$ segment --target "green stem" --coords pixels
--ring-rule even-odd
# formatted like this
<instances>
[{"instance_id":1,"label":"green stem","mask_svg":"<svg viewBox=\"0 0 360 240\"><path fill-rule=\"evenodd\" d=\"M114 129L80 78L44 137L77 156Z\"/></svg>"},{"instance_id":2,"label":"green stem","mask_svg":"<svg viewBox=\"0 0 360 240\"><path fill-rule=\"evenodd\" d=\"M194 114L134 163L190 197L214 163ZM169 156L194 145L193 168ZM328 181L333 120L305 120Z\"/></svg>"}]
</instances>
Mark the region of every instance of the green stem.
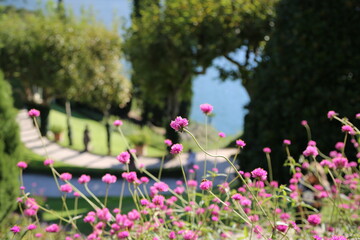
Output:
<instances>
[{"instance_id":1,"label":"green stem","mask_svg":"<svg viewBox=\"0 0 360 240\"><path fill-rule=\"evenodd\" d=\"M209 156L214 157L220 157L226 160L231 166L233 168L249 191L256 203L259 207L262 212L267 219L271 226L274 228L273 224L268 215L263 208L259 202L257 198L253 192L248 184L242 176L238 171L234 164L226 157L221 155L214 155L207 152L199 143L195 137L190 131L185 128L183 130L189 134L193 139L197 145L203 152Z\"/></svg>"},{"instance_id":2,"label":"green stem","mask_svg":"<svg viewBox=\"0 0 360 240\"><path fill-rule=\"evenodd\" d=\"M162 157L162 158L160 167L158 177L159 181L161 178L162 173L164 162L164 160L165 156Z\"/></svg>"},{"instance_id":3,"label":"green stem","mask_svg":"<svg viewBox=\"0 0 360 240\"><path fill-rule=\"evenodd\" d=\"M106 192L104 202L104 207L106 208L108 196L109 186L109 184L106 184Z\"/></svg>"},{"instance_id":4,"label":"green stem","mask_svg":"<svg viewBox=\"0 0 360 240\"><path fill-rule=\"evenodd\" d=\"M273 174L271 161L270 154L268 153L266 153L267 162L269 170L270 183L271 182L273 181Z\"/></svg>"},{"instance_id":5,"label":"green stem","mask_svg":"<svg viewBox=\"0 0 360 240\"><path fill-rule=\"evenodd\" d=\"M119 201L119 209L121 212L122 206L122 204L124 192L125 184L125 180L123 180L122 185L120 196Z\"/></svg>"}]
</instances>

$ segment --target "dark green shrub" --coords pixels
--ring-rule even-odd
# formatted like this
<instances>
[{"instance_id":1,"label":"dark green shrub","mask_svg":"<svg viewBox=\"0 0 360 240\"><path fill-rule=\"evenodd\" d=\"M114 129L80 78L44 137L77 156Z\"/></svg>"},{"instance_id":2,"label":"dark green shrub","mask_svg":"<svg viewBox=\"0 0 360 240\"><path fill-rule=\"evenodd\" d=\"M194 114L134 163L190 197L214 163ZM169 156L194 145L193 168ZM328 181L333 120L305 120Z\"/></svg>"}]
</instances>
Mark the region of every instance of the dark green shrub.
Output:
<instances>
[{"instance_id":1,"label":"dark green shrub","mask_svg":"<svg viewBox=\"0 0 360 240\"><path fill-rule=\"evenodd\" d=\"M13 101L11 95L11 90L10 86L3 78L2 72L0 72L0 223L4 220L9 213L15 208L15 200L19 191L19 181L18 170L16 166L16 163L21 160L20 147L19 128L16 121L16 111L13 106Z\"/></svg>"},{"instance_id":2,"label":"dark green shrub","mask_svg":"<svg viewBox=\"0 0 360 240\"><path fill-rule=\"evenodd\" d=\"M290 148L293 156L299 156L306 146L307 142L306 131L300 124L300 120L307 120L312 129L312 136L317 142L319 148L324 150L325 155L334 149L333 143L344 140L338 123L327 119L326 114L328 110L333 110L352 119L359 109L355 107L360 103L358 90L360 86L360 38L359 25L360 19L359 2L354 0L346 0L342 1L334 0L325 1L297 0L281 0L276 9L277 17L275 21L275 27L262 57L263 61L256 70L252 97L245 123L244 140L248 143L241 158L241 166L246 170L250 170L260 165L266 166L265 156L262 151L262 147L272 147L272 154L274 174L277 178L284 181L289 171L282 166L286 156L281 144L284 138L292 140L293 144ZM354 159L354 154L348 154L347 157ZM347 144L347 148L352 148L351 144Z\"/></svg>"}]
</instances>

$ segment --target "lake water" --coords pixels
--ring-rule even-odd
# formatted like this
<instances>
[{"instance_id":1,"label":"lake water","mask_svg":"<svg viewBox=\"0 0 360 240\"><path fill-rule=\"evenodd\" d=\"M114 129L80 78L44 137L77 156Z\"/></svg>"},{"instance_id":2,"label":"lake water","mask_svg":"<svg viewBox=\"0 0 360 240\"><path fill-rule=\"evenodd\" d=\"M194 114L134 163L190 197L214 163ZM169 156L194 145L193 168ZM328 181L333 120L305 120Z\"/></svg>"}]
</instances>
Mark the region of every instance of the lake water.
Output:
<instances>
[{"instance_id":1,"label":"lake water","mask_svg":"<svg viewBox=\"0 0 360 240\"><path fill-rule=\"evenodd\" d=\"M190 119L199 122L204 122L204 117L199 109L199 105L203 103L208 103L213 105L215 115L212 119L211 124L217 129L231 135L238 133L243 130L244 116L246 113L244 106L250 101L247 93L241 85L240 81L221 81L218 77L217 71L214 67L207 69L206 74L195 77L193 84L193 98ZM83 8L88 9L90 6L95 13L98 20L103 22L106 26L111 26L114 16L120 17L128 26L132 5L132 0L64 0L65 5L72 8L75 14L79 14ZM6 0L0 2L3 5L10 5L30 9L35 9L39 6L37 0ZM220 58L213 62L220 65L232 65L224 59ZM241 59L241 52L236 56Z\"/></svg>"}]
</instances>

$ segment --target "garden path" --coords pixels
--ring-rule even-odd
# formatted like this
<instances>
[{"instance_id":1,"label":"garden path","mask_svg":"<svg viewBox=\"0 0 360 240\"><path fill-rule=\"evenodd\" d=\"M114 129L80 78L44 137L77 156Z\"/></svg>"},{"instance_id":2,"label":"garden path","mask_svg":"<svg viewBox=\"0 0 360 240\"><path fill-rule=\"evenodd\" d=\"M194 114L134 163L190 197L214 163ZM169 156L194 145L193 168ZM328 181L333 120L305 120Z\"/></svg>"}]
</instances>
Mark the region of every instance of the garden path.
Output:
<instances>
[{"instance_id":1,"label":"garden path","mask_svg":"<svg viewBox=\"0 0 360 240\"><path fill-rule=\"evenodd\" d=\"M114 156L102 156L86 152L82 152L63 147L58 144L48 140L47 138L43 138L45 149L41 140L38 136L37 131L32 122L32 119L28 117L26 110L20 110L17 119L20 126L20 133L21 139L27 148L40 155L47 156L52 159L69 164L89 168L121 168L121 166ZM35 174L24 174L25 187L45 196L52 197L60 196L54 181L51 177ZM208 171L214 167L214 159L210 160L203 152L196 154L196 164L200 166L196 178L199 183L202 179L202 174L204 170L204 165L205 159L208 159L207 164ZM138 159L138 164L144 164L147 169L156 168L160 168L160 159L140 156ZM100 179L94 179L89 186L98 195L104 195L106 189ZM230 171L228 163L222 158L217 158L217 167L220 173L234 173ZM217 154L229 157L238 151L234 147L228 149L210 150L210 154ZM164 168L175 167L180 166L179 158L175 157L165 163ZM168 184L173 189L176 185L176 179L172 178L161 179ZM119 180L113 188L117 191L111 191L111 195L116 196L119 194L121 182ZM223 177L216 177L214 184L218 184L225 180ZM180 155L184 164L188 157L187 152ZM125 195L130 195L129 191L125 189ZM80 186L74 181L75 186L82 188Z\"/></svg>"}]
</instances>

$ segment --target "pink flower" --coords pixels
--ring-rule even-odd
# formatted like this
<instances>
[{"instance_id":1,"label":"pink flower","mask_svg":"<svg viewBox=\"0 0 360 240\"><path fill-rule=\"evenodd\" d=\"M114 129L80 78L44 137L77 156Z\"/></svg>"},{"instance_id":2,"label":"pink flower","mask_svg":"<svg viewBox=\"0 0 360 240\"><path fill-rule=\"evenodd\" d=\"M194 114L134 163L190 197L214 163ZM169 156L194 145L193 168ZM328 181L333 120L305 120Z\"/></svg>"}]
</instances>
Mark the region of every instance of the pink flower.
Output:
<instances>
[{"instance_id":1,"label":"pink flower","mask_svg":"<svg viewBox=\"0 0 360 240\"><path fill-rule=\"evenodd\" d=\"M308 125L308 122L306 120L302 120L301 123L302 126L304 126Z\"/></svg>"},{"instance_id":2,"label":"pink flower","mask_svg":"<svg viewBox=\"0 0 360 240\"><path fill-rule=\"evenodd\" d=\"M34 236L37 238L41 238L43 236L42 233L36 233Z\"/></svg>"},{"instance_id":3,"label":"pink flower","mask_svg":"<svg viewBox=\"0 0 360 240\"><path fill-rule=\"evenodd\" d=\"M152 202L156 205L161 206L165 205L164 204L165 197L161 195L155 195L152 200Z\"/></svg>"},{"instance_id":4,"label":"pink flower","mask_svg":"<svg viewBox=\"0 0 360 240\"><path fill-rule=\"evenodd\" d=\"M48 159L44 160L44 165L47 166L52 165L54 162L55 161L51 159Z\"/></svg>"},{"instance_id":5,"label":"pink flower","mask_svg":"<svg viewBox=\"0 0 360 240\"><path fill-rule=\"evenodd\" d=\"M172 145L172 141L169 139L165 139L164 141L165 145L170 146Z\"/></svg>"},{"instance_id":6,"label":"pink flower","mask_svg":"<svg viewBox=\"0 0 360 240\"><path fill-rule=\"evenodd\" d=\"M117 159L120 163L125 164L129 164L130 162L130 154L126 151L121 153L119 153L121 154L117 156Z\"/></svg>"},{"instance_id":7,"label":"pink flower","mask_svg":"<svg viewBox=\"0 0 360 240\"><path fill-rule=\"evenodd\" d=\"M142 206L147 206L149 203L150 202L146 199L142 199L141 198L140 203Z\"/></svg>"},{"instance_id":8,"label":"pink flower","mask_svg":"<svg viewBox=\"0 0 360 240\"><path fill-rule=\"evenodd\" d=\"M336 112L331 110L331 111L328 112L327 115L328 118L331 119L338 114Z\"/></svg>"},{"instance_id":9,"label":"pink flower","mask_svg":"<svg viewBox=\"0 0 360 240\"><path fill-rule=\"evenodd\" d=\"M321 222L321 218L320 216L316 214L311 214L313 215L309 215L307 221L312 225L319 225Z\"/></svg>"},{"instance_id":10,"label":"pink flower","mask_svg":"<svg viewBox=\"0 0 360 240\"><path fill-rule=\"evenodd\" d=\"M312 156L316 157L318 154L317 148L313 146L307 146L306 150L304 152L303 150L303 155L309 157L307 156Z\"/></svg>"},{"instance_id":11,"label":"pink flower","mask_svg":"<svg viewBox=\"0 0 360 240\"><path fill-rule=\"evenodd\" d=\"M189 180L188 182L188 186L191 187L192 187L196 188L198 184L196 180Z\"/></svg>"},{"instance_id":12,"label":"pink flower","mask_svg":"<svg viewBox=\"0 0 360 240\"><path fill-rule=\"evenodd\" d=\"M358 113L355 115L356 119L360 119L360 113Z\"/></svg>"},{"instance_id":13,"label":"pink flower","mask_svg":"<svg viewBox=\"0 0 360 240\"><path fill-rule=\"evenodd\" d=\"M21 161L17 163L17 167L18 167L22 169L28 168L26 167L28 166L26 162Z\"/></svg>"},{"instance_id":14,"label":"pink flower","mask_svg":"<svg viewBox=\"0 0 360 240\"><path fill-rule=\"evenodd\" d=\"M236 145L242 148L245 146L246 146L246 144L243 140L239 139L237 140L236 141Z\"/></svg>"},{"instance_id":15,"label":"pink flower","mask_svg":"<svg viewBox=\"0 0 360 240\"><path fill-rule=\"evenodd\" d=\"M203 180L200 184L200 189L203 190L209 190L211 189L213 184L212 181L207 180Z\"/></svg>"},{"instance_id":16,"label":"pink flower","mask_svg":"<svg viewBox=\"0 0 360 240\"><path fill-rule=\"evenodd\" d=\"M114 126L122 126L123 124L124 123L120 120L115 120L113 123Z\"/></svg>"},{"instance_id":17,"label":"pink flower","mask_svg":"<svg viewBox=\"0 0 360 240\"><path fill-rule=\"evenodd\" d=\"M160 192L165 192L169 190L169 187L166 183L162 182L156 182L154 185L155 189Z\"/></svg>"},{"instance_id":18,"label":"pink flower","mask_svg":"<svg viewBox=\"0 0 360 240\"><path fill-rule=\"evenodd\" d=\"M63 192L69 193L72 192L73 189L72 189L71 185L67 184L64 184L60 186L60 191Z\"/></svg>"},{"instance_id":19,"label":"pink flower","mask_svg":"<svg viewBox=\"0 0 360 240\"><path fill-rule=\"evenodd\" d=\"M307 162L303 162L302 165L303 170L304 169L308 169L310 166L311 165Z\"/></svg>"},{"instance_id":20,"label":"pink flower","mask_svg":"<svg viewBox=\"0 0 360 240\"><path fill-rule=\"evenodd\" d=\"M10 227L10 231L11 231L15 234L20 232L21 230L19 226L16 225L14 226L11 228Z\"/></svg>"},{"instance_id":21,"label":"pink flower","mask_svg":"<svg viewBox=\"0 0 360 240\"><path fill-rule=\"evenodd\" d=\"M99 220L103 221L107 221L106 222L110 220L111 219L111 215L108 209L109 208L104 208L102 209L98 209L96 212L96 216L97 216Z\"/></svg>"},{"instance_id":22,"label":"pink flower","mask_svg":"<svg viewBox=\"0 0 360 240\"><path fill-rule=\"evenodd\" d=\"M128 181L129 183L133 183L137 180L137 176L136 172L132 172L134 171L128 173L126 172L122 173L122 177Z\"/></svg>"},{"instance_id":23,"label":"pink flower","mask_svg":"<svg viewBox=\"0 0 360 240\"><path fill-rule=\"evenodd\" d=\"M271 153L271 149L269 147L265 147L264 149L263 147L263 152L266 153Z\"/></svg>"},{"instance_id":24,"label":"pink flower","mask_svg":"<svg viewBox=\"0 0 360 240\"><path fill-rule=\"evenodd\" d=\"M68 181L72 179L72 174L65 172L67 173L63 173L60 175L60 179L64 181Z\"/></svg>"},{"instance_id":25,"label":"pink flower","mask_svg":"<svg viewBox=\"0 0 360 240\"><path fill-rule=\"evenodd\" d=\"M279 224L280 225L276 225L276 229L281 232L286 232L286 231L288 227L287 225Z\"/></svg>"},{"instance_id":26,"label":"pink flower","mask_svg":"<svg viewBox=\"0 0 360 240\"><path fill-rule=\"evenodd\" d=\"M264 169L260 168L258 168L254 170L251 173L251 174L253 178L257 178L263 181L265 181L267 178L267 173Z\"/></svg>"},{"instance_id":27,"label":"pink flower","mask_svg":"<svg viewBox=\"0 0 360 240\"><path fill-rule=\"evenodd\" d=\"M102 177L102 181L108 184L111 184L116 182L117 181L117 177L108 173L106 174Z\"/></svg>"},{"instance_id":28,"label":"pink flower","mask_svg":"<svg viewBox=\"0 0 360 240\"><path fill-rule=\"evenodd\" d=\"M219 132L218 135L220 138L225 138L226 136L227 135L223 132Z\"/></svg>"},{"instance_id":29,"label":"pink flower","mask_svg":"<svg viewBox=\"0 0 360 240\"><path fill-rule=\"evenodd\" d=\"M173 154L178 154L182 152L183 148L182 144L174 144L171 148L170 153Z\"/></svg>"},{"instance_id":30,"label":"pink flower","mask_svg":"<svg viewBox=\"0 0 360 240\"><path fill-rule=\"evenodd\" d=\"M72 194L76 197L80 197L81 196L79 192L75 192Z\"/></svg>"},{"instance_id":31,"label":"pink flower","mask_svg":"<svg viewBox=\"0 0 360 240\"><path fill-rule=\"evenodd\" d=\"M38 227L34 224L29 224L31 225L28 225L27 229L29 230L33 230L37 228Z\"/></svg>"},{"instance_id":32,"label":"pink flower","mask_svg":"<svg viewBox=\"0 0 360 240\"><path fill-rule=\"evenodd\" d=\"M346 167L348 163L348 159L343 157L337 157L333 159L333 164L334 164L336 168L341 168Z\"/></svg>"},{"instance_id":33,"label":"pink flower","mask_svg":"<svg viewBox=\"0 0 360 240\"><path fill-rule=\"evenodd\" d=\"M176 131L182 131L184 127L185 128L189 124L187 119L185 118L181 118L183 117L178 116L175 120L171 121L170 125L172 129L173 128Z\"/></svg>"},{"instance_id":34,"label":"pink flower","mask_svg":"<svg viewBox=\"0 0 360 240\"><path fill-rule=\"evenodd\" d=\"M213 110L213 106L209 104L205 103L206 104L201 104L200 107L201 111L205 114L207 115L211 114L211 113Z\"/></svg>"},{"instance_id":35,"label":"pink flower","mask_svg":"<svg viewBox=\"0 0 360 240\"><path fill-rule=\"evenodd\" d=\"M87 175L83 174L79 177L78 182L78 183L83 184L88 183L91 179L91 177Z\"/></svg>"},{"instance_id":36,"label":"pink flower","mask_svg":"<svg viewBox=\"0 0 360 240\"><path fill-rule=\"evenodd\" d=\"M344 148L345 144L342 142L337 142L335 146L336 149L340 151Z\"/></svg>"},{"instance_id":37,"label":"pink flower","mask_svg":"<svg viewBox=\"0 0 360 240\"><path fill-rule=\"evenodd\" d=\"M343 236L333 236L328 240L347 240L349 239Z\"/></svg>"},{"instance_id":38,"label":"pink flower","mask_svg":"<svg viewBox=\"0 0 360 240\"><path fill-rule=\"evenodd\" d=\"M149 178L148 178L144 176L140 178L140 181L143 183L148 183L149 182Z\"/></svg>"},{"instance_id":39,"label":"pink flower","mask_svg":"<svg viewBox=\"0 0 360 240\"><path fill-rule=\"evenodd\" d=\"M355 132L352 127L348 125L344 125L343 127L342 125L342 131L347 133L351 135L355 135Z\"/></svg>"},{"instance_id":40,"label":"pink flower","mask_svg":"<svg viewBox=\"0 0 360 240\"><path fill-rule=\"evenodd\" d=\"M291 145L291 141L287 139L284 139L283 142L284 145Z\"/></svg>"},{"instance_id":41,"label":"pink flower","mask_svg":"<svg viewBox=\"0 0 360 240\"><path fill-rule=\"evenodd\" d=\"M32 109L28 111L28 115L31 117L39 117L40 115L40 111L39 111L35 109Z\"/></svg>"},{"instance_id":42,"label":"pink flower","mask_svg":"<svg viewBox=\"0 0 360 240\"><path fill-rule=\"evenodd\" d=\"M54 233L59 232L60 229L58 225L57 224L53 224L49 226L44 230L47 232L53 232Z\"/></svg>"},{"instance_id":43,"label":"pink flower","mask_svg":"<svg viewBox=\"0 0 360 240\"><path fill-rule=\"evenodd\" d=\"M169 233L169 239L172 239L170 240L175 239L176 239L176 233L173 231Z\"/></svg>"},{"instance_id":44,"label":"pink flower","mask_svg":"<svg viewBox=\"0 0 360 240\"><path fill-rule=\"evenodd\" d=\"M129 237L129 232L127 231L123 231L121 232L120 232L117 234L118 238L123 239L125 239Z\"/></svg>"}]
</instances>

